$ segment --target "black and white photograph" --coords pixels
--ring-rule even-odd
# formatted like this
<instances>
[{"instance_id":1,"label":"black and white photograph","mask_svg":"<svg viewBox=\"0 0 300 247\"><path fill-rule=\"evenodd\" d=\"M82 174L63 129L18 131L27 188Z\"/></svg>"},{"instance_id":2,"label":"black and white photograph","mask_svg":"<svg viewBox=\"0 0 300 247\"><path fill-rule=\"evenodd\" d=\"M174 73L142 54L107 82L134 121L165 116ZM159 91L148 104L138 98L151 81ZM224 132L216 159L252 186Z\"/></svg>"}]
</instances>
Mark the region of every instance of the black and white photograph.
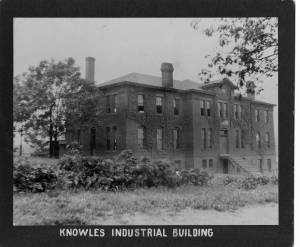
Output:
<instances>
[{"instance_id":1,"label":"black and white photograph","mask_svg":"<svg viewBox=\"0 0 300 247\"><path fill-rule=\"evenodd\" d=\"M278 149L278 17L188 18L20 18L13 18L13 226L83 225L279 225L279 168Z\"/></svg>"}]
</instances>

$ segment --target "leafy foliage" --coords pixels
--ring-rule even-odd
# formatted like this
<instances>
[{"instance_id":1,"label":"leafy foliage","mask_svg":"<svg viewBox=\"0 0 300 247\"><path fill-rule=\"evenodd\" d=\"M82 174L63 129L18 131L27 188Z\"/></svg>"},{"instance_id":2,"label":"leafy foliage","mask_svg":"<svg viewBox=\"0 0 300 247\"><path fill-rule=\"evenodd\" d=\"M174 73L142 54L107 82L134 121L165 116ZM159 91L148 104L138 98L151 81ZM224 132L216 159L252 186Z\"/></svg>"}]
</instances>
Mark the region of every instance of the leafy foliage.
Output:
<instances>
[{"instance_id":1,"label":"leafy foliage","mask_svg":"<svg viewBox=\"0 0 300 247\"><path fill-rule=\"evenodd\" d=\"M50 156L55 152L54 144L56 144L59 137L65 134L66 125L76 122L79 123L88 119L93 119L97 102L95 84L81 79L78 66L76 68L74 59L69 58L65 60L57 62L53 60L49 61L45 60L40 62L37 66L33 66L29 68L28 72L22 74L16 77L14 81L14 115L14 122L22 123L21 127L24 131L27 142L31 143L34 147L42 149L50 148Z\"/></svg>"},{"instance_id":2,"label":"leafy foliage","mask_svg":"<svg viewBox=\"0 0 300 247\"><path fill-rule=\"evenodd\" d=\"M224 186L233 185L246 190L253 190L257 188L260 185L265 186L263 185L272 184L278 184L278 177L276 176L269 177L265 176L249 176L245 177L231 176L226 176L223 181Z\"/></svg>"},{"instance_id":3,"label":"leafy foliage","mask_svg":"<svg viewBox=\"0 0 300 247\"><path fill-rule=\"evenodd\" d=\"M43 192L54 189L57 183L58 179L53 169L44 167L31 167L30 163L26 160L18 160L15 164L14 162L13 177L14 191L23 192Z\"/></svg>"},{"instance_id":4,"label":"leafy foliage","mask_svg":"<svg viewBox=\"0 0 300 247\"><path fill-rule=\"evenodd\" d=\"M98 157L88 157L77 154L72 156L68 155L64 156L59 162L59 167L61 171L62 181L64 181L69 188L83 188L87 189L92 188L100 188L104 190L114 190L112 191L142 187L166 186L172 188L183 184L206 185L210 178L208 174L195 169L187 170L182 170L179 175L172 167L173 167L169 162L160 160L151 162L147 158L143 158L140 162L129 150L124 150L115 160Z\"/></svg>"},{"instance_id":5,"label":"leafy foliage","mask_svg":"<svg viewBox=\"0 0 300 247\"><path fill-rule=\"evenodd\" d=\"M208 55L206 56L210 61L207 68L202 70L199 74L207 83L213 78L213 74L225 75L237 80L240 87L246 86L245 84L247 80L259 82L260 76L272 77L278 70L278 23L276 18L266 17L261 18L222 18L218 20L217 25L206 28L201 28L201 21L195 21L190 24L196 30L201 29L207 37L217 37L219 41L219 50L214 56ZM263 89L260 87L257 92Z\"/></svg>"}]
</instances>

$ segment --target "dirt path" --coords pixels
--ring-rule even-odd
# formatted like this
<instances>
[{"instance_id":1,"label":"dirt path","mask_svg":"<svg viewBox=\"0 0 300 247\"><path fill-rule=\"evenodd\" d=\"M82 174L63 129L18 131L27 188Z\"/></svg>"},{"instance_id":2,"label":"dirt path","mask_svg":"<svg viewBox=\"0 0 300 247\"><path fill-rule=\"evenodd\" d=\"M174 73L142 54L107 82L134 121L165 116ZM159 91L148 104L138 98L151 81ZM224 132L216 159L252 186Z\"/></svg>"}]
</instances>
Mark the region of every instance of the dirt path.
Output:
<instances>
[{"instance_id":1,"label":"dirt path","mask_svg":"<svg viewBox=\"0 0 300 247\"><path fill-rule=\"evenodd\" d=\"M103 217L94 220L93 224L106 225L230 225L278 225L278 204L270 203L271 204L260 205L256 205L245 207L233 212L219 212L215 210L199 210L188 208L177 213L166 211L159 211L150 215L145 213L126 214L122 216L107 215Z\"/></svg>"}]
</instances>

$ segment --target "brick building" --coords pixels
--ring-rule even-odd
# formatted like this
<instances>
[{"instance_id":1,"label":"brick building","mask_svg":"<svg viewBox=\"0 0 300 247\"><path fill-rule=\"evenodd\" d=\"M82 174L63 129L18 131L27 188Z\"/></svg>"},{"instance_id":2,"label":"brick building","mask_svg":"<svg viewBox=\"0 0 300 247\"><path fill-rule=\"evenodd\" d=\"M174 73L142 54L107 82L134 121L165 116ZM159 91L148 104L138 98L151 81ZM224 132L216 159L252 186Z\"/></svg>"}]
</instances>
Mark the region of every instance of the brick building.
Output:
<instances>
[{"instance_id":1,"label":"brick building","mask_svg":"<svg viewBox=\"0 0 300 247\"><path fill-rule=\"evenodd\" d=\"M167 158L173 161L176 166L184 168L197 168L215 173L254 174L259 173L269 174L277 171L274 134L273 104L255 100L254 91L250 89L247 96L242 96L235 90L239 89L227 78L206 84L202 84L189 80L179 81L173 79L173 65L168 63L162 63L161 68L162 77L132 73L98 85L100 102L97 116L99 121L94 125L79 126L67 133L67 142L77 140L83 145L86 152L93 154L105 154L117 152L126 149L130 149L139 156L147 156L154 159L161 158ZM94 58L88 57L86 61L86 78L94 82ZM252 83L247 86L251 89Z\"/></svg>"}]
</instances>

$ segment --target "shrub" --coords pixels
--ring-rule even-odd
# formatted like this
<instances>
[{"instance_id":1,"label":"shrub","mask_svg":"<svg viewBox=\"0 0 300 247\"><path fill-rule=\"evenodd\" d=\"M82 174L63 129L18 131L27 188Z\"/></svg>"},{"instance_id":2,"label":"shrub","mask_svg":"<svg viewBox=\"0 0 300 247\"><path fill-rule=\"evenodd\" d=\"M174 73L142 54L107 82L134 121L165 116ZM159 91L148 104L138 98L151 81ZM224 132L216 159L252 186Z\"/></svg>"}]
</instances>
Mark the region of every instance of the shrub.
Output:
<instances>
[{"instance_id":1,"label":"shrub","mask_svg":"<svg viewBox=\"0 0 300 247\"><path fill-rule=\"evenodd\" d=\"M188 170L184 170L180 172L176 172L170 162L165 160L159 160L151 162L148 158L142 158L140 162L130 150L123 150L114 160L93 156L95 157L90 157L79 155L78 153L72 156L66 155L57 162L61 172L62 181L65 181L65 185L70 188L100 188L104 190L114 190L112 191L144 187L150 187L165 186L173 188L182 184L207 185L208 181L210 178L208 173L194 169Z\"/></svg>"},{"instance_id":2,"label":"shrub","mask_svg":"<svg viewBox=\"0 0 300 247\"><path fill-rule=\"evenodd\" d=\"M32 168L26 159L24 160L20 160L14 163L13 175L13 179L14 191L31 192L43 192L54 189L57 183L57 177L55 173L51 168L39 167Z\"/></svg>"}]
</instances>

